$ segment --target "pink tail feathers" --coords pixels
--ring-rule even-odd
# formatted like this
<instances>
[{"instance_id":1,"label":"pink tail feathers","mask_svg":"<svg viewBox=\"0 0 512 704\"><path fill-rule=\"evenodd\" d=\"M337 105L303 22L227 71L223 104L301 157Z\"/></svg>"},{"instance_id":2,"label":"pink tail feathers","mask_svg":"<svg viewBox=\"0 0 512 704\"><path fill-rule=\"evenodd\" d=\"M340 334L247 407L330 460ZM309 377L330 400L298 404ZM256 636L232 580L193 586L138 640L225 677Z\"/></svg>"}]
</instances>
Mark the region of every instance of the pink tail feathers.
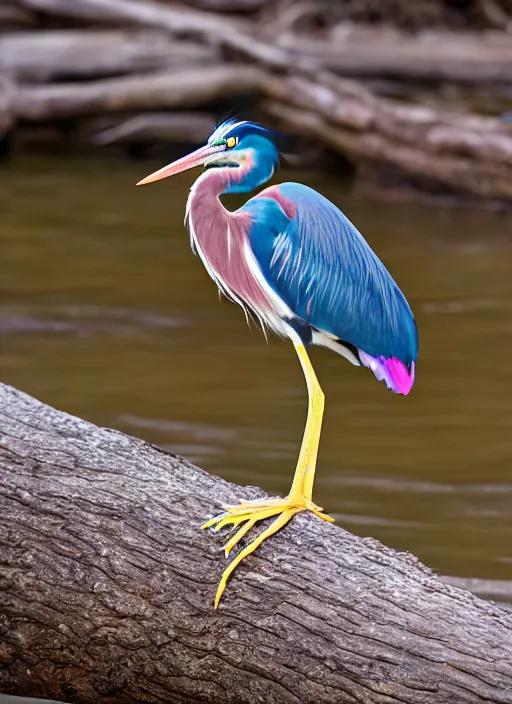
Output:
<instances>
[{"instance_id":1,"label":"pink tail feathers","mask_svg":"<svg viewBox=\"0 0 512 704\"><path fill-rule=\"evenodd\" d=\"M388 388L397 393L407 395L410 391L414 383L415 373L415 363L412 361L410 372L404 363L396 358L374 357L369 355L361 350L359 350L359 355L363 364L373 372L376 378L380 381L384 380Z\"/></svg>"}]
</instances>

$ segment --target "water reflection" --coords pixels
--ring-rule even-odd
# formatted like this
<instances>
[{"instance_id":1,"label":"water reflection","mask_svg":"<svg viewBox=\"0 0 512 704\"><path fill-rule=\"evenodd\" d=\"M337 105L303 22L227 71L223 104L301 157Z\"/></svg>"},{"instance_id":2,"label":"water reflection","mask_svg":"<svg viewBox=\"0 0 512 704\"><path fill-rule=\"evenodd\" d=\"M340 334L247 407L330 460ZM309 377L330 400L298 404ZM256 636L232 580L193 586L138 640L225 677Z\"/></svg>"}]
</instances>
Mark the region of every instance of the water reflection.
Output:
<instances>
[{"instance_id":1,"label":"water reflection","mask_svg":"<svg viewBox=\"0 0 512 704\"><path fill-rule=\"evenodd\" d=\"M154 165L113 162L24 160L5 171L1 195L0 360L2 379L60 408L140 436L182 454L211 471L243 484L258 484L274 494L288 491L305 420L306 398L303 377L291 346L271 338L268 344L254 326L250 331L239 309L218 296L200 261L192 256L182 222L190 175L140 190L133 184ZM508 216L391 204L376 204L348 197L337 184L314 174L278 174L280 180L291 178L311 184L342 206L363 231L404 290L416 314L421 334L417 384L409 398L394 396L366 370L355 369L329 351L315 350L312 357L327 396L326 418L314 499L353 532L372 535L399 549L411 549L433 568L451 574L500 579L512 579L512 442L510 433L512 328L511 223Z\"/></svg>"}]
</instances>

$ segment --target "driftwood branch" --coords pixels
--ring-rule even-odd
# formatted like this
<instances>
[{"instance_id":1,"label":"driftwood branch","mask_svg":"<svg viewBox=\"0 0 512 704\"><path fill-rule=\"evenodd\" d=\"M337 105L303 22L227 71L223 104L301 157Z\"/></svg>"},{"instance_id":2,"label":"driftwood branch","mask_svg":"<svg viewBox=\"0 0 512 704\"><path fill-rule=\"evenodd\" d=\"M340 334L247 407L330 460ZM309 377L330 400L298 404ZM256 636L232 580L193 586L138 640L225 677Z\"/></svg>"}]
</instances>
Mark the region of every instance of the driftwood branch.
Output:
<instances>
[{"instance_id":1,"label":"driftwood branch","mask_svg":"<svg viewBox=\"0 0 512 704\"><path fill-rule=\"evenodd\" d=\"M512 43L510 35L500 32L473 33L467 32L423 32L413 35L391 28L358 27L349 23L340 25L331 33L330 38L321 40L290 35L282 38L281 45L294 55L311 61L342 76L368 79L375 78L417 82L422 81L437 82L448 81L456 83L473 84L500 83L509 85L512 81Z\"/></svg>"},{"instance_id":2,"label":"driftwood branch","mask_svg":"<svg viewBox=\"0 0 512 704\"><path fill-rule=\"evenodd\" d=\"M22 83L51 81L52 80L98 78L120 74L135 73L193 66L200 64L220 62L218 52L212 47L187 41L173 40L161 32L149 31L128 32L116 31L61 30L51 31L10 33L0 41L0 66L14 78Z\"/></svg>"},{"instance_id":3,"label":"driftwood branch","mask_svg":"<svg viewBox=\"0 0 512 704\"><path fill-rule=\"evenodd\" d=\"M213 101L258 90L261 78L257 69L247 66L230 64L145 75L129 76L82 83L19 86L15 98L14 108L16 116L21 119L36 121L101 113L156 109L184 108L207 104Z\"/></svg>"},{"instance_id":4,"label":"driftwood branch","mask_svg":"<svg viewBox=\"0 0 512 704\"><path fill-rule=\"evenodd\" d=\"M345 155L355 163L372 167L392 168L418 185L432 184L446 189L449 193L507 202L512 201L512 126L498 119L457 114L417 105L405 105L378 97L354 82L326 77L315 82L301 76L278 76L257 67L238 64L221 64L176 71L169 71L75 83L61 83L46 85L20 85L15 94L12 111L17 119L36 121L111 113L186 108L208 105L222 98L230 98L251 93L269 99L262 105L267 113L281 121L284 128L307 137Z\"/></svg>"},{"instance_id":5,"label":"driftwood branch","mask_svg":"<svg viewBox=\"0 0 512 704\"><path fill-rule=\"evenodd\" d=\"M111 430L102 429L53 409L9 387L0 386L0 691L79 702L210 703L327 704L401 702L405 704L512 703L512 613L443 583L413 556L395 551L303 514L246 560L232 578L219 610L213 611L212 599L225 562L221 548L226 537L200 531L197 526L222 503L263 496L259 489L234 486L144 442Z\"/></svg>"},{"instance_id":6,"label":"driftwood branch","mask_svg":"<svg viewBox=\"0 0 512 704\"><path fill-rule=\"evenodd\" d=\"M391 28L356 27L351 23L340 23L333 29L328 39L317 40L286 33L271 40L258 38L243 24L204 12L136 0L19 0L26 8L94 22L154 28L174 34L190 34L200 37L207 43L234 49L240 56L246 56L271 66L283 68L301 68L306 71L316 71L323 67L345 76L389 78L407 80L450 81L467 83L496 82L510 83L512 79L512 47L507 33L495 31L483 33L430 31L413 35ZM271 25L267 34L273 32Z\"/></svg>"},{"instance_id":7,"label":"driftwood branch","mask_svg":"<svg viewBox=\"0 0 512 704\"><path fill-rule=\"evenodd\" d=\"M265 109L289 129L324 143L336 151L342 152L356 163L382 167L391 166L417 183L429 183L444 187L449 192L507 201L512 200L512 126L498 119L464 115L417 105L404 105L376 96L352 81L339 80L320 83L292 76L287 78L275 78L264 83L265 94L272 99L265 104Z\"/></svg>"},{"instance_id":8,"label":"driftwood branch","mask_svg":"<svg viewBox=\"0 0 512 704\"><path fill-rule=\"evenodd\" d=\"M22 6L31 9L102 24L143 27L166 31L174 35L199 37L208 44L229 48L238 54L275 67L289 67L291 59L289 52L271 43L260 39L243 30L232 21L228 21L212 14L178 6L165 6L156 2L136 0L67 0L19 0ZM295 60L296 64L300 65L302 60Z\"/></svg>"}]
</instances>

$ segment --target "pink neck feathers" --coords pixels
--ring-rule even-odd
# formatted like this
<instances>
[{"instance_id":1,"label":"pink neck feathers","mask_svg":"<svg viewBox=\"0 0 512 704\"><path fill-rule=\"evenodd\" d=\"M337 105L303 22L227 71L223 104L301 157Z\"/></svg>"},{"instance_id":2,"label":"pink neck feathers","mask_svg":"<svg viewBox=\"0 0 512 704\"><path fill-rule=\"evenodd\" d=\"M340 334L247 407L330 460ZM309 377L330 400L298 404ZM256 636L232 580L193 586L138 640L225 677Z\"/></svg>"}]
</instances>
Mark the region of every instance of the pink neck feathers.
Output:
<instances>
[{"instance_id":1,"label":"pink neck feathers","mask_svg":"<svg viewBox=\"0 0 512 704\"><path fill-rule=\"evenodd\" d=\"M226 190L232 181L243 178L244 167L234 168L225 167L213 169L204 173L196 182L192 188L189 201L189 219L191 231L199 253L210 273L225 290L260 313L269 308L269 303L248 262L248 257L252 256L248 234L251 224L250 216L245 213L233 213L224 208L219 199L219 194Z\"/></svg>"}]
</instances>

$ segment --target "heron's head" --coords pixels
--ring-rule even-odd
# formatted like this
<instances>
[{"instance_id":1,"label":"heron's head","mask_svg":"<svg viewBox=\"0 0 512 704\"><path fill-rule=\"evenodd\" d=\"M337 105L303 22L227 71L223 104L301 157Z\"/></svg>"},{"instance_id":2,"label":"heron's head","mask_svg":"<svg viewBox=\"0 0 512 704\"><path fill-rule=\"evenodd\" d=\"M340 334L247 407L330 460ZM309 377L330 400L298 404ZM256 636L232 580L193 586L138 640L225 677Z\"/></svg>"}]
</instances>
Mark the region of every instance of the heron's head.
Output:
<instances>
[{"instance_id":1,"label":"heron's head","mask_svg":"<svg viewBox=\"0 0 512 704\"><path fill-rule=\"evenodd\" d=\"M217 168L229 167L234 168L245 166L250 170L253 188L268 180L273 173L279 158L279 152L274 143L275 133L259 125L246 121L229 120L220 124L210 136L206 144L188 155L164 167L141 180L137 185L144 185L171 176L196 167Z\"/></svg>"}]
</instances>

